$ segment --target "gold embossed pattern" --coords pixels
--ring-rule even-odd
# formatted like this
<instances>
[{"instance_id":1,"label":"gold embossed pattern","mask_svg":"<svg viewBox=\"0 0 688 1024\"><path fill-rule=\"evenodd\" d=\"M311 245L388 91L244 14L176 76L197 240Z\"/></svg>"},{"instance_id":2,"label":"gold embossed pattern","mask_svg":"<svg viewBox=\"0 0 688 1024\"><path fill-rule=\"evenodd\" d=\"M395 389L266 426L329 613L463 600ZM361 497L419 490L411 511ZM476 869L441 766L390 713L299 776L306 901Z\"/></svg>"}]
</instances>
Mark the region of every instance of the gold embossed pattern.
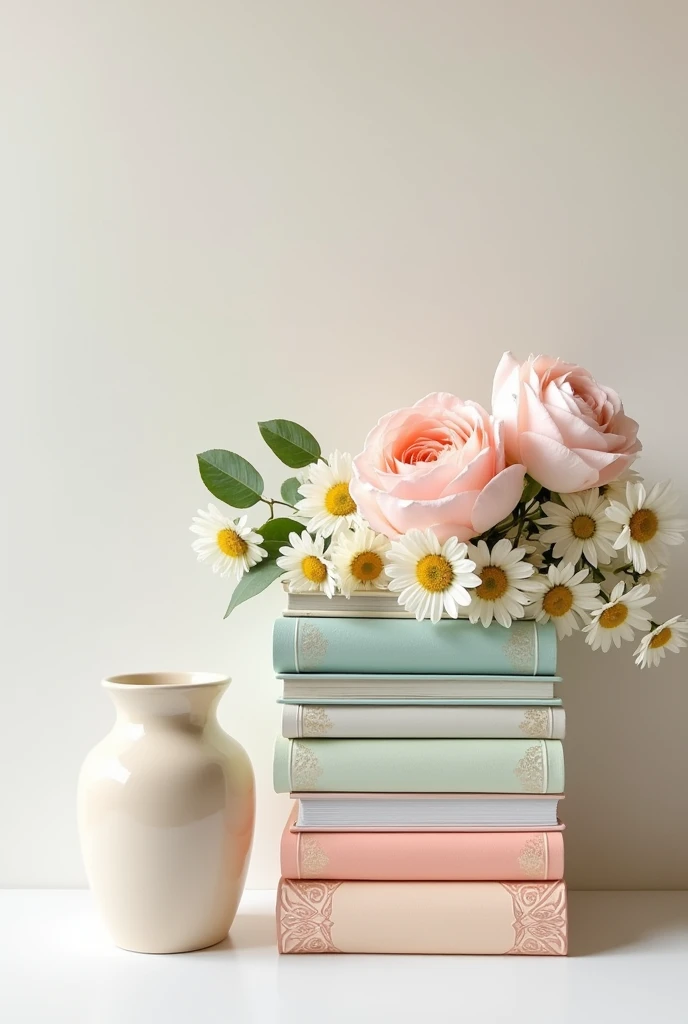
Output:
<instances>
[{"instance_id":1,"label":"gold embossed pattern","mask_svg":"<svg viewBox=\"0 0 688 1024\"><path fill-rule=\"evenodd\" d=\"M535 644L536 628L535 622L513 622L507 631L508 635L503 648L505 657L514 671L519 674L533 674L536 670Z\"/></svg>"},{"instance_id":2,"label":"gold embossed pattern","mask_svg":"<svg viewBox=\"0 0 688 1024\"><path fill-rule=\"evenodd\" d=\"M560 882L549 883L515 884L501 882L502 886L510 893L513 905L515 939L512 947L507 954L532 955L565 955L567 951L567 921L566 890L564 884Z\"/></svg>"},{"instance_id":3,"label":"gold embossed pattern","mask_svg":"<svg viewBox=\"0 0 688 1024\"><path fill-rule=\"evenodd\" d=\"M302 714L302 735L305 737L312 737L325 735L331 731L333 724L324 707L307 705L303 707Z\"/></svg>"},{"instance_id":4,"label":"gold embossed pattern","mask_svg":"<svg viewBox=\"0 0 688 1024\"><path fill-rule=\"evenodd\" d=\"M297 639L298 653L298 671L304 671L317 669L321 667L326 657L328 646L328 641L319 628L311 622L302 622L297 620L298 635Z\"/></svg>"},{"instance_id":5,"label":"gold embossed pattern","mask_svg":"<svg viewBox=\"0 0 688 1024\"><path fill-rule=\"evenodd\" d=\"M525 875L532 878L542 879L546 878L546 859L545 836L541 833L534 833L526 842L519 855L518 860L519 865Z\"/></svg>"},{"instance_id":6,"label":"gold embossed pattern","mask_svg":"<svg viewBox=\"0 0 688 1024\"><path fill-rule=\"evenodd\" d=\"M528 748L514 770L514 774L520 779L522 791L532 793L544 793L544 757L542 744L538 743Z\"/></svg>"},{"instance_id":7,"label":"gold embossed pattern","mask_svg":"<svg viewBox=\"0 0 688 1024\"><path fill-rule=\"evenodd\" d=\"M329 881L298 883L287 879L281 882L279 898L279 947L281 953L335 953L340 951L334 944L331 937L332 925L332 902L334 893L341 883Z\"/></svg>"},{"instance_id":8,"label":"gold embossed pattern","mask_svg":"<svg viewBox=\"0 0 688 1024\"><path fill-rule=\"evenodd\" d=\"M525 735L535 738L548 738L550 733L550 717L548 708L543 708L531 707L525 711L524 717L519 726L520 731Z\"/></svg>"},{"instance_id":9,"label":"gold embossed pattern","mask_svg":"<svg viewBox=\"0 0 688 1024\"><path fill-rule=\"evenodd\" d=\"M301 878L318 878L329 863L329 858L322 849L316 837L311 835L299 834L299 869Z\"/></svg>"},{"instance_id":10,"label":"gold embossed pattern","mask_svg":"<svg viewBox=\"0 0 688 1024\"><path fill-rule=\"evenodd\" d=\"M308 747L293 740L291 766L291 785L294 790L308 791L314 787L323 770L315 753Z\"/></svg>"}]
</instances>

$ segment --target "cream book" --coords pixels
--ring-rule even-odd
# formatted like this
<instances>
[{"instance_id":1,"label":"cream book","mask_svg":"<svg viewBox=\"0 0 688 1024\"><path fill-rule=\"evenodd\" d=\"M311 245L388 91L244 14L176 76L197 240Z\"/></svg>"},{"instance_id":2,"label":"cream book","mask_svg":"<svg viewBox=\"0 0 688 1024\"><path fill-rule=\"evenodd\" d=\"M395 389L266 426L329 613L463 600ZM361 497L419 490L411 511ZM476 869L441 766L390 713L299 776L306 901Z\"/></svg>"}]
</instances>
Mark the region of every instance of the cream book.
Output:
<instances>
[{"instance_id":1,"label":"cream book","mask_svg":"<svg viewBox=\"0 0 688 1024\"><path fill-rule=\"evenodd\" d=\"M385 590L364 590L356 591L348 598L340 594L336 595L331 598L320 592L303 593L290 593L287 584L283 584L287 605L282 615L288 617L381 618L415 618L414 614L407 611L398 603L398 595ZM468 613L465 608L459 608L459 618L468 618ZM534 612L530 609L526 609L524 619L532 618ZM444 611L443 618L451 618Z\"/></svg>"},{"instance_id":2,"label":"cream book","mask_svg":"<svg viewBox=\"0 0 688 1024\"><path fill-rule=\"evenodd\" d=\"M527 703L531 700L552 700L554 696L554 684L561 681L560 677L452 675L354 674L278 673L283 685L283 697L285 701L297 701L326 703L333 700L373 700L380 701L431 700L439 702L458 699L515 700Z\"/></svg>"},{"instance_id":3,"label":"cream book","mask_svg":"<svg viewBox=\"0 0 688 1024\"><path fill-rule=\"evenodd\" d=\"M287 738L507 738L513 739L527 737L546 739L563 739L565 732L565 712L563 707L499 706L362 705L348 704L343 705L289 704L282 707L282 735Z\"/></svg>"},{"instance_id":4,"label":"cream book","mask_svg":"<svg viewBox=\"0 0 688 1024\"><path fill-rule=\"evenodd\" d=\"M561 828L557 816L559 802L564 794L470 794L448 793L345 793L291 792L292 799L298 800L296 821L293 827L297 830L331 830L335 831L376 830L402 831L411 830L521 830Z\"/></svg>"},{"instance_id":5,"label":"cream book","mask_svg":"<svg viewBox=\"0 0 688 1024\"><path fill-rule=\"evenodd\" d=\"M286 954L337 953L524 955L563 956L567 951L567 905L565 884L561 881L548 882L450 881L328 881L281 879L277 901L277 924L279 951ZM532 1014L540 1013L534 1001Z\"/></svg>"}]
</instances>

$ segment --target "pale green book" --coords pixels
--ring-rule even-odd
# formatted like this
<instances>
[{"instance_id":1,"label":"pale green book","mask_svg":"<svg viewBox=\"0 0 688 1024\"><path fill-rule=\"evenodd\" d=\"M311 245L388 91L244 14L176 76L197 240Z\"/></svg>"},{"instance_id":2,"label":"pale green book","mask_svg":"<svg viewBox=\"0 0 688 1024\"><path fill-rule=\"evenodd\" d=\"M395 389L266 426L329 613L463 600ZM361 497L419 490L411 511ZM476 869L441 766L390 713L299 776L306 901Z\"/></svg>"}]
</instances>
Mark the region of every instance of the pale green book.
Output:
<instances>
[{"instance_id":1,"label":"pale green book","mask_svg":"<svg viewBox=\"0 0 688 1024\"><path fill-rule=\"evenodd\" d=\"M531 621L515 621L508 630L494 621L488 628L462 620L442 620L434 625L429 621L359 618L283 618L275 622L273 634L273 660L276 674L317 673L362 675L377 674L405 674L517 676L554 676L556 671L557 640L553 623L542 624Z\"/></svg>"},{"instance_id":2,"label":"pale green book","mask_svg":"<svg viewBox=\"0 0 688 1024\"><path fill-rule=\"evenodd\" d=\"M279 737L276 743L274 761L274 787L277 792L321 792L424 793L441 792L464 793L562 793L564 786L563 744L557 740L527 739L314 739L292 740Z\"/></svg>"}]
</instances>

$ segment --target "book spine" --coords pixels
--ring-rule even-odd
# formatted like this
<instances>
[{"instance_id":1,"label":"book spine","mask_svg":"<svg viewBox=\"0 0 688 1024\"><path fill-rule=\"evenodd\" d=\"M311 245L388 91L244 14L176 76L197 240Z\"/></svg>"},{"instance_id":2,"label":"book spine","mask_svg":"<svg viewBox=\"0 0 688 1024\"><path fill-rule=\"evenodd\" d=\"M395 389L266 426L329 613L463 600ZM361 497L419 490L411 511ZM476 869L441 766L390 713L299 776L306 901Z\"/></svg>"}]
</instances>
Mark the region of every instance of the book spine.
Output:
<instances>
[{"instance_id":1,"label":"book spine","mask_svg":"<svg viewBox=\"0 0 688 1024\"><path fill-rule=\"evenodd\" d=\"M556 880L563 878L564 848L562 833L541 831L521 832L345 832L327 833L290 830L291 817L283 833L281 844L281 875L295 879L334 879L382 881L409 880L429 881Z\"/></svg>"},{"instance_id":2,"label":"book spine","mask_svg":"<svg viewBox=\"0 0 688 1024\"><path fill-rule=\"evenodd\" d=\"M565 713L563 708L548 707L418 706L391 705L387 707L359 705L284 705L282 716L282 735L287 738L507 738L563 739L565 731Z\"/></svg>"},{"instance_id":3,"label":"book spine","mask_svg":"<svg viewBox=\"0 0 688 1024\"><path fill-rule=\"evenodd\" d=\"M302 881L283 878L279 885L277 903L278 943L281 954L329 953L566 955L567 948L567 908L564 882L381 881Z\"/></svg>"},{"instance_id":4,"label":"book spine","mask_svg":"<svg viewBox=\"0 0 688 1024\"><path fill-rule=\"evenodd\" d=\"M306 673L381 674L494 675L556 675L556 631L551 623L541 624L530 621L517 621L507 630L495 622L487 628L462 620L443 620L437 623L399 620L283 617L276 620L273 631L273 661L277 675Z\"/></svg>"},{"instance_id":5,"label":"book spine","mask_svg":"<svg viewBox=\"0 0 688 1024\"><path fill-rule=\"evenodd\" d=\"M316 739L292 740L279 737L275 748L274 767L274 787L277 792L354 792L561 793L564 788L563 748L560 741L536 739L509 740L491 739Z\"/></svg>"}]
</instances>

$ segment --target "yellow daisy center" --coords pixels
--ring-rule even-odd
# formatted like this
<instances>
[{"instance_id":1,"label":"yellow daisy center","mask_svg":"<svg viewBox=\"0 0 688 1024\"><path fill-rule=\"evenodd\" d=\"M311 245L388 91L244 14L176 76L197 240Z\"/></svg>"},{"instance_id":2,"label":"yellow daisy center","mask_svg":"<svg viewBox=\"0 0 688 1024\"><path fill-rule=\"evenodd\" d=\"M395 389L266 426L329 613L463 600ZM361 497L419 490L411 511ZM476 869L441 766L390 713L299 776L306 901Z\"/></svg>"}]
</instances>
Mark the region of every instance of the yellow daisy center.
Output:
<instances>
[{"instance_id":1,"label":"yellow daisy center","mask_svg":"<svg viewBox=\"0 0 688 1024\"><path fill-rule=\"evenodd\" d=\"M598 621L603 628L609 629L613 629L621 625L625 621L628 616L628 609L626 605L622 603L618 603L604 609L600 615Z\"/></svg>"},{"instance_id":2,"label":"yellow daisy center","mask_svg":"<svg viewBox=\"0 0 688 1024\"><path fill-rule=\"evenodd\" d=\"M543 600L543 610L552 617L560 617L565 615L571 608L573 604L573 594L568 586L558 585L548 591Z\"/></svg>"},{"instance_id":3,"label":"yellow daisy center","mask_svg":"<svg viewBox=\"0 0 688 1024\"><path fill-rule=\"evenodd\" d=\"M578 515L572 520L571 527L572 532L576 538L584 540L590 538L594 535L596 528L596 522L590 515Z\"/></svg>"},{"instance_id":4,"label":"yellow daisy center","mask_svg":"<svg viewBox=\"0 0 688 1024\"><path fill-rule=\"evenodd\" d=\"M631 538L640 543L645 543L650 541L656 535L659 525L658 517L654 511L648 508L640 508L632 516L629 523Z\"/></svg>"},{"instance_id":5,"label":"yellow daisy center","mask_svg":"<svg viewBox=\"0 0 688 1024\"><path fill-rule=\"evenodd\" d=\"M426 590L432 592L441 592L446 590L451 584L454 577L454 571L449 560L442 555L428 554L419 560L416 566L416 577L420 585Z\"/></svg>"},{"instance_id":6,"label":"yellow daisy center","mask_svg":"<svg viewBox=\"0 0 688 1024\"><path fill-rule=\"evenodd\" d=\"M664 627L649 641L649 648L654 649L660 648L666 645L671 640L672 632L669 627Z\"/></svg>"},{"instance_id":7,"label":"yellow daisy center","mask_svg":"<svg viewBox=\"0 0 688 1024\"><path fill-rule=\"evenodd\" d=\"M482 582L475 592L478 597L484 600L493 601L501 598L508 588L508 579L506 573L501 567L493 566L485 566L478 574Z\"/></svg>"},{"instance_id":8,"label":"yellow daisy center","mask_svg":"<svg viewBox=\"0 0 688 1024\"><path fill-rule=\"evenodd\" d=\"M316 556L312 555L308 555L301 561L301 568L304 575L308 580L319 585L327 580L327 568L323 561Z\"/></svg>"},{"instance_id":9,"label":"yellow daisy center","mask_svg":"<svg viewBox=\"0 0 688 1024\"><path fill-rule=\"evenodd\" d=\"M358 554L352 559L350 566L350 571L353 576L361 582L368 582L377 579L383 570L383 562L381 558L377 553L370 551L366 551Z\"/></svg>"},{"instance_id":10,"label":"yellow daisy center","mask_svg":"<svg viewBox=\"0 0 688 1024\"><path fill-rule=\"evenodd\" d=\"M230 528L226 528L219 531L216 539L219 549L227 556L233 558L239 558L247 551L248 546L245 540L234 530Z\"/></svg>"},{"instance_id":11,"label":"yellow daisy center","mask_svg":"<svg viewBox=\"0 0 688 1024\"><path fill-rule=\"evenodd\" d=\"M324 503L327 510L331 515L340 516L346 516L355 513L357 507L350 495L348 482L340 482L330 487L325 496Z\"/></svg>"}]
</instances>

